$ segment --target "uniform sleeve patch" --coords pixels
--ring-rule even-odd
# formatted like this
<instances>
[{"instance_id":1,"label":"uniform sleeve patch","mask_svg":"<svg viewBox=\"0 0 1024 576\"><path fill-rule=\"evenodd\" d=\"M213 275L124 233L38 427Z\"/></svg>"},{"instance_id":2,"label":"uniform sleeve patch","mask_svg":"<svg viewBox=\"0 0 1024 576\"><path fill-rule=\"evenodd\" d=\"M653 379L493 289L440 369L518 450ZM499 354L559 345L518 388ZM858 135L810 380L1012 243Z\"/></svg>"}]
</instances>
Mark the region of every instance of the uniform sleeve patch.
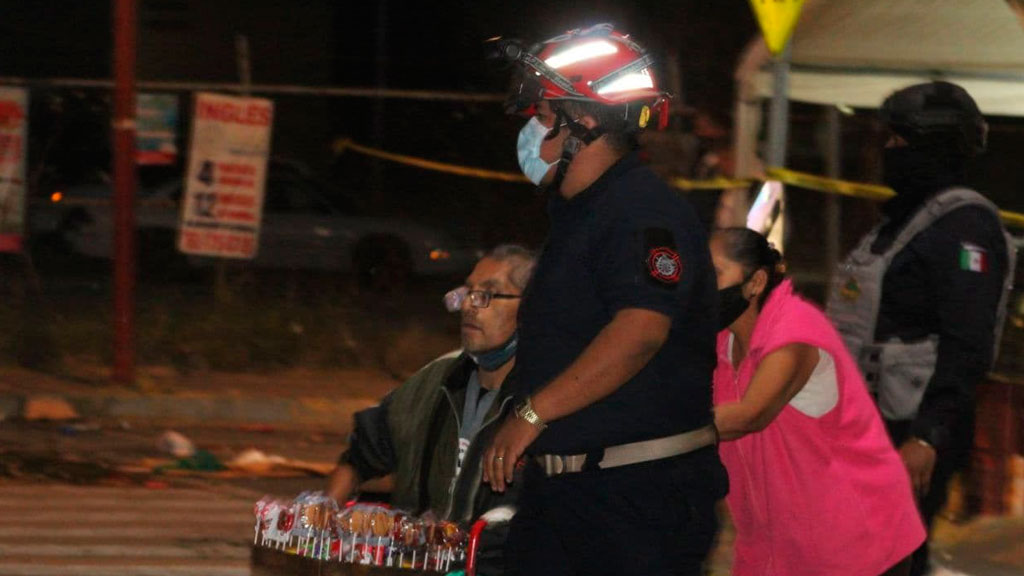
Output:
<instances>
[{"instance_id":1,"label":"uniform sleeve patch","mask_svg":"<svg viewBox=\"0 0 1024 576\"><path fill-rule=\"evenodd\" d=\"M988 252L982 247L969 243L961 243L958 258L958 263L961 270L985 274L989 269L989 259Z\"/></svg>"},{"instance_id":2,"label":"uniform sleeve patch","mask_svg":"<svg viewBox=\"0 0 1024 576\"><path fill-rule=\"evenodd\" d=\"M682 280L683 265L674 235L669 229L652 227L643 230L643 261L649 283L665 288L674 288Z\"/></svg>"},{"instance_id":3,"label":"uniform sleeve patch","mask_svg":"<svg viewBox=\"0 0 1024 576\"><path fill-rule=\"evenodd\" d=\"M660 282L666 284L676 284L679 282L682 270L682 264L679 254L674 250L668 247L662 247L650 248L647 258L647 265L648 271L651 277Z\"/></svg>"}]
</instances>

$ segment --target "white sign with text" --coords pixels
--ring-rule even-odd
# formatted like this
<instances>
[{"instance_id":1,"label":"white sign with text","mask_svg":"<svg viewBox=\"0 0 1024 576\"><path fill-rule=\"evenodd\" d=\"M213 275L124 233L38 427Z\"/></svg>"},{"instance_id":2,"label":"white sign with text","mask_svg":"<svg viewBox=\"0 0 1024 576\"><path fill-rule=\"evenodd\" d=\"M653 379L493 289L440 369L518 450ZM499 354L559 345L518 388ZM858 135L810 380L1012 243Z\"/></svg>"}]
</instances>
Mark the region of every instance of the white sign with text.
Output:
<instances>
[{"instance_id":1,"label":"white sign with text","mask_svg":"<svg viewBox=\"0 0 1024 576\"><path fill-rule=\"evenodd\" d=\"M189 158L179 228L178 246L183 253L251 260L257 252L273 119L273 103L265 99L237 97L199 92L195 97Z\"/></svg>"}]
</instances>

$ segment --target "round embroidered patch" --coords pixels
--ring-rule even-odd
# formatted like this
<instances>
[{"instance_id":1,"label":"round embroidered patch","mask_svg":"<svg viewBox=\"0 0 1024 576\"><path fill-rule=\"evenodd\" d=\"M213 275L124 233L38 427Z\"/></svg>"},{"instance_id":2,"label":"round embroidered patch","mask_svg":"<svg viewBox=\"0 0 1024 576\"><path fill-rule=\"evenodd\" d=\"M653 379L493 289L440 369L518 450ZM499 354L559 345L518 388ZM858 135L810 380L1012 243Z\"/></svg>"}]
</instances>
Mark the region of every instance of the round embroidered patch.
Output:
<instances>
[{"instance_id":1,"label":"round embroidered patch","mask_svg":"<svg viewBox=\"0 0 1024 576\"><path fill-rule=\"evenodd\" d=\"M647 260L648 270L652 277L662 282L669 283L678 283L682 268L681 260L677 252L667 247L658 247L650 250Z\"/></svg>"}]
</instances>

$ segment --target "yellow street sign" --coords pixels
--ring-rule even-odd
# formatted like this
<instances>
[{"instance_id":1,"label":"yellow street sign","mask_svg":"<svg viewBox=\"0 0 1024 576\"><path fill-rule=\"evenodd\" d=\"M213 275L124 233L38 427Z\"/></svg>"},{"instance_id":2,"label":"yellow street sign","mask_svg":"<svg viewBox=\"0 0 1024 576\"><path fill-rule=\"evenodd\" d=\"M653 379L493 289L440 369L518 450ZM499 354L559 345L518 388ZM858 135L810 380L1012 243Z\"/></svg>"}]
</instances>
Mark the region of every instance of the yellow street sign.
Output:
<instances>
[{"instance_id":1,"label":"yellow street sign","mask_svg":"<svg viewBox=\"0 0 1024 576\"><path fill-rule=\"evenodd\" d=\"M778 55L783 51L797 23L804 0L749 0L752 6L769 49L773 54Z\"/></svg>"}]
</instances>

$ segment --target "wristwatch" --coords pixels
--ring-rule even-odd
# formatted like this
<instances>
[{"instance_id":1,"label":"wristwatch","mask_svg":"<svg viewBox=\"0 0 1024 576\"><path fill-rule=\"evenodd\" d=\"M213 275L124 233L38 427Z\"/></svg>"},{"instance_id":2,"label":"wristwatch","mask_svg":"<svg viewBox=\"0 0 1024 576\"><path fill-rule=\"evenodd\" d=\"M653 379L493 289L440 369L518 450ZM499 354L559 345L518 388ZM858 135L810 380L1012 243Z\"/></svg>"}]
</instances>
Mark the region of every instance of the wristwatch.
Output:
<instances>
[{"instance_id":1,"label":"wristwatch","mask_svg":"<svg viewBox=\"0 0 1024 576\"><path fill-rule=\"evenodd\" d=\"M517 418L525 421L541 430L545 429L547 426L543 420L535 411L532 406L530 397L527 397L526 399L515 407L515 414Z\"/></svg>"}]
</instances>

